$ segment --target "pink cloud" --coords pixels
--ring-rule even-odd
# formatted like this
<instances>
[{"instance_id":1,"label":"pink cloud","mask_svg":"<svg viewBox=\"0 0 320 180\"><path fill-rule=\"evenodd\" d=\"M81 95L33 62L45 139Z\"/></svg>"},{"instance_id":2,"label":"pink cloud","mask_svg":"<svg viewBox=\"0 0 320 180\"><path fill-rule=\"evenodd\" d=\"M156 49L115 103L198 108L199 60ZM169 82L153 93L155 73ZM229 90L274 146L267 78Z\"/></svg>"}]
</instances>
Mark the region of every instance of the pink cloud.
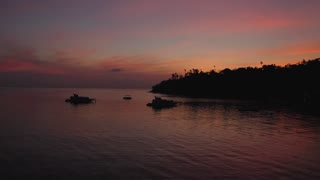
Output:
<instances>
[{"instance_id":1,"label":"pink cloud","mask_svg":"<svg viewBox=\"0 0 320 180\"><path fill-rule=\"evenodd\" d=\"M13 51L0 54L0 73L6 73L9 78L5 80L5 82L10 81L10 74L12 80L23 82L25 81L26 74L32 76L32 82L35 83L46 77L48 81L47 83L54 82L57 84L69 84L66 82L70 82L70 85L86 85L96 87L145 87L149 87L159 81L168 77L168 70L164 65L162 70L161 67L161 63L157 63L157 61L147 61L151 58L155 59L154 57L140 56L121 56L95 60L91 61L91 62L76 55L64 52L59 52L50 57L50 61L40 59L35 51L27 50L18 46ZM59 78L60 82L56 82ZM38 74L38 77L33 75ZM2 85L0 80L0 85Z\"/></svg>"},{"instance_id":2,"label":"pink cloud","mask_svg":"<svg viewBox=\"0 0 320 180\"><path fill-rule=\"evenodd\" d=\"M170 37L193 36L205 35L208 36L219 36L232 33L257 32L273 31L286 28L295 28L314 23L314 19L306 17L307 15L298 13L295 11L284 11L281 9L272 9L272 6L268 7L263 2L259 3L254 1L237 2L233 1L194 1L190 0L180 1L148 1L143 0L139 1L134 1L124 4L120 7L114 9L113 15L121 20L125 22L129 20L137 25L132 27L128 33L129 35L143 37ZM125 32L123 35L126 36Z\"/></svg>"}]
</instances>

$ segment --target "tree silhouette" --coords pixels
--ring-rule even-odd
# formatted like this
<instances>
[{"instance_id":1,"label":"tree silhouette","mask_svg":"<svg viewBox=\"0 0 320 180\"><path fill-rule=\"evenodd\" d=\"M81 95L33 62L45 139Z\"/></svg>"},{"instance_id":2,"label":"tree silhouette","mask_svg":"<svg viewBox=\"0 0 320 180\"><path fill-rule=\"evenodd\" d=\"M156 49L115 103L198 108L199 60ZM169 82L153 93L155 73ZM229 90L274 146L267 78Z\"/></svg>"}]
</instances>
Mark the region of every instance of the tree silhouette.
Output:
<instances>
[{"instance_id":1,"label":"tree silhouette","mask_svg":"<svg viewBox=\"0 0 320 180\"><path fill-rule=\"evenodd\" d=\"M170 79L161 82L153 87L151 92L194 97L221 98L254 99L271 100L275 99L280 100L285 100L289 102L300 102L313 104L319 102L320 92L319 78L320 76L320 58L308 61L304 60L295 64L288 64L284 66L277 66L274 64L266 65L261 61L260 63L263 67L251 67L232 69L226 68L219 72L211 70L207 72L197 69L185 70L185 74L181 75L174 73Z\"/></svg>"}]
</instances>

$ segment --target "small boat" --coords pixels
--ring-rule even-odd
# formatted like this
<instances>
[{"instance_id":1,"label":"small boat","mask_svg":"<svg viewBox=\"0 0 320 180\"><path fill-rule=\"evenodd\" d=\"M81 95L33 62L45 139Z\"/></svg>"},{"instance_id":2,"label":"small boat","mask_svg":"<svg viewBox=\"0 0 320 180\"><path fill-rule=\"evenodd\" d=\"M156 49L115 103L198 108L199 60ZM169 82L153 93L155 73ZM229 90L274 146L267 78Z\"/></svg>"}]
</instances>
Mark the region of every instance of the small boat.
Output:
<instances>
[{"instance_id":1,"label":"small boat","mask_svg":"<svg viewBox=\"0 0 320 180\"><path fill-rule=\"evenodd\" d=\"M147 106L149 106L155 109L167 108L174 107L177 105L177 102L172 101L174 100L169 100L163 99L159 97L155 97L152 101L152 102L147 104Z\"/></svg>"},{"instance_id":2,"label":"small boat","mask_svg":"<svg viewBox=\"0 0 320 180\"><path fill-rule=\"evenodd\" d=\"M72 104L87 104L91 103L96 102L96 99L91 98L82 96L80 96L77 94L72 94L74 95L69 97L71 98L66 99L65 102L68 102Z\"/></svg>"},{"instance_id":3,"label":"small boat","mask_svg":"<svg viewBox=\"0 0 320 180\"><path fill-rule=\"evenodd\" d=\"M133 98L129 95L126 95L122 98L125 100L131 100Z\"/></svg>"}]
</instances>

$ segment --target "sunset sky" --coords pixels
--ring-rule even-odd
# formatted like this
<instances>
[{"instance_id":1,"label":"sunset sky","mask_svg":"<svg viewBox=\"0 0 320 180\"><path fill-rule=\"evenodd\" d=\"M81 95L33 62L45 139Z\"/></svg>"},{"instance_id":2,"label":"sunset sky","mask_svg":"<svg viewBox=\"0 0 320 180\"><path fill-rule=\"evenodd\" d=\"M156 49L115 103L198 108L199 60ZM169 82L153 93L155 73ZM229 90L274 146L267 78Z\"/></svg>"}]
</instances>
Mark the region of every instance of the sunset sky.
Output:
<instances>
[{"instance_id":1,"label":"sunset sky","mask_svg":"<svg viewBox=\"0 0 320 180\"><path fill-rule=\"evenodd\" d=\"M0 0L0 86L61 87L96 87L147 88L160 81L169 78L171 74L175 72L182 73L184 69L198 68L203 70L233 68L247 66L260 66L260 60L267 64L273 64L282 65L320 57L320 0L314 0L51 0Z\"/></svg>"}]
</instances>

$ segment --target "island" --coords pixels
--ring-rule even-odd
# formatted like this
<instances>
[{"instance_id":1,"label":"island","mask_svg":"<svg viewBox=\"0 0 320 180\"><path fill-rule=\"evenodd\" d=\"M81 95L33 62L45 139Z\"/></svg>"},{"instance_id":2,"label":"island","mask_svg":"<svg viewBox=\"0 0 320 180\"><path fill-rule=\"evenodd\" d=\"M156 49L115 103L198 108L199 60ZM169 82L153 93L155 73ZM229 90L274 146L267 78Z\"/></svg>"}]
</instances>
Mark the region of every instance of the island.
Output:
<instances>
[{"instance_id":1,"label":"island","mask_svg":"<svg viewBox=\"0 0 320 180\"><path fill-rule=\"evenodd\" d=\"M220 71L211 70L207 72L197 69L185 70L185 74L181 75L176 73L172 74L171 78L153 86L151 92L154 93L158 93L190 97L199 98L239 99L246 99L268 101L279 101L295 104L302 104L314 107L318 106L320 99L320 58L310 60L304 60L295 64L288 64L284 66L278 66L274 64L264 65L261 61L261 67L250 67L231 69L227 68Z\"/></svg>"}]
</instances>

